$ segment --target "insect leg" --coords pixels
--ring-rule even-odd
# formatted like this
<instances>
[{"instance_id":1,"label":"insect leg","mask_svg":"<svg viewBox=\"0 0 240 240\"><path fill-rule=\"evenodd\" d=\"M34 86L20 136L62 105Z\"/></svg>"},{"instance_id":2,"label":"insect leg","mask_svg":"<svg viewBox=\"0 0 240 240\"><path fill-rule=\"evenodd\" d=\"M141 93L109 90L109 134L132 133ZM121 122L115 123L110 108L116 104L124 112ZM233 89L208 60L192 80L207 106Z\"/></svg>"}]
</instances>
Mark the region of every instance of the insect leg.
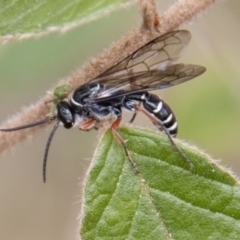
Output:
<instances>
[{"instance_id":1,"label":"insect leg","mask_svg":"<svg viewBox=\"0 0 240 240\"><path fill-rule=\"evenodd\" d=\"M132 117L129 122L131 125L133 123L137 115L137 111L135 111L133 115L132 116ZM130 82L131 89L134 90L135 88L134 84L133 84ZM139 100L139 105L140 107L141 103ZM133 80L134 82L134 77Z\"/></svg>"},{"instance_id":2,"label":"insect leg","mask_svg":"<svg viewBox=\"0 0 240 240\"><path fill-rule=\"evenodd\" d=\"M134 162L133 162L127 149L126 143L117 130L121 121L121 115L122 117L121 109L118 107L113 107L114 114L116 115L117 119L113 122L111 126L111 130L114 136L117 140L123 147L126 155L130 163L135 171L136 174L140 172L139 171L137 167Z\"/></svg>"},{"instance_id":3,"label":"insect leg","mask_svg":"<svg viewBox=\"0 0 240 240\"><path fill-rule=\"evenodd\" d=\"M95 119L91 118L89 119L85 122L80 125L79 128L80 130L84 131L88 131L95 127L95 123L96 123Z\"/></svg>"},{"instance_id":4,"label":"insect leg","mask_svg":"<svg viewBox=\"0 0 240 240\"><path fill-rule=\"evenodd\" d=\"M128 96L128 99L132 99L135 100L140 101L143 103L143 107L138 104L135 103L133 107L134 107L136 111L140 111L144 113L160 131L164 131L164 132L168 137L171 143L183 158L186 163L190 166L190 170L191 169L195 168L193 164L177 145L174 142L172 138L176 136L177 134L177 122L175 117L170 107L162 100L156 95L145 92L146 93L137 94ZM130 102L128 105L131 106ZM127 105L127 102L124 104Z\"/></svg>"},{"instance_id":5,"label":"insect leg","mask_svg":"<svg viewBox=\"0 0 240 240\"><path fill-rule=\"evenodd\" d=\"M194 168L194 165L189 159L182 151L174 142L171 135L166 127L158 120L147 111L143 108L140 106L139 106L136 104L135 106L137 111L141 111L142 112L152 121L154 125L158 127L159 130L164 131L167 136L169 139L171 143L179 153L187 164L189 165L191 170Z\"/></svg>"},{"instance_id":6,"label":"insect leg","mask_svg":"<svg viewBox=\"0 0 240 240\"><path fill-rule=\"evenodd\" d=\"M129 122L131 125L133 123L137 115L137 111L135 111L132 117ZM140 107L141 103L140 101L138 105L139 105Z\"/></svg>"}]
</instances>

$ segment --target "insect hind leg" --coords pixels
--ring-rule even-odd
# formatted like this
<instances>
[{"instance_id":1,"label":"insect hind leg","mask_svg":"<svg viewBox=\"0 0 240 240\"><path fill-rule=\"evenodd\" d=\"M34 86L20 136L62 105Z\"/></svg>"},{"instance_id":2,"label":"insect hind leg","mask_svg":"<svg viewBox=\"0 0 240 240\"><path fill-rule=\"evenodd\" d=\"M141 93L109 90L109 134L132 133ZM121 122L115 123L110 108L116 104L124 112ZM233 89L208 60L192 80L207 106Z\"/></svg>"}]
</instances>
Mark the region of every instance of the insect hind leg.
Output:
<instances>
[{"instance_id":1,"label":"insect hind leg","mask_svg":"<svg viewBox=\"0 0 240 240\"><path fill-rule=\"evenodd\" d=\"M156 95L152 94L147 93L149 92L143 92L145 93L136 94L128 96L129 102L125 104L127 107L131 105L131 107L135 109L136 111L140 111L144 113L160 131L162 131L166 134L169 139L171 143L179 153L187 164L188 164L191 170L195 167L194 166L193 164L177 145L174 142L172 138L176 137L178 129L177 126L177 121L170 107L162 100ZM142 106L138 104L133 104L134 103L130 100L136 100L140 102L142 102Z\"/></svg>"}]
</instances>

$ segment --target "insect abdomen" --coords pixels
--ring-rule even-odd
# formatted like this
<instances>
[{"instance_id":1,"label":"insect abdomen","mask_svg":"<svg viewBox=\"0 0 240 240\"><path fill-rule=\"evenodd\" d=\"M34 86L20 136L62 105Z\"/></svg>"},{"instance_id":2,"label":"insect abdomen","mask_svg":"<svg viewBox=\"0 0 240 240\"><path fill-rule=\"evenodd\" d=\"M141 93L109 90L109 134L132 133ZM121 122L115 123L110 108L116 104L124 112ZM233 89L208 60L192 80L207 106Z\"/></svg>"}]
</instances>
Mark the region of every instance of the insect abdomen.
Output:
<instances>
[{"instance_id":1,"label":"insect abdomen","mask_svg":"<svg viewBox=\"0 0 240 240\"><path fill-rule=\"evenodd\" d=\"M146 92L146 93L143 94L141 98L143 103L143 107L149 112L156 118L160 120L160 124L156 124L159 128L159 130L162 130L162 125L164 125L164 126L171 136L174 137L177 135L178 130L178 126L176 118L171 109L165 102L156 95L154 94L150 94Z\"/></svg>"}]
</instances>

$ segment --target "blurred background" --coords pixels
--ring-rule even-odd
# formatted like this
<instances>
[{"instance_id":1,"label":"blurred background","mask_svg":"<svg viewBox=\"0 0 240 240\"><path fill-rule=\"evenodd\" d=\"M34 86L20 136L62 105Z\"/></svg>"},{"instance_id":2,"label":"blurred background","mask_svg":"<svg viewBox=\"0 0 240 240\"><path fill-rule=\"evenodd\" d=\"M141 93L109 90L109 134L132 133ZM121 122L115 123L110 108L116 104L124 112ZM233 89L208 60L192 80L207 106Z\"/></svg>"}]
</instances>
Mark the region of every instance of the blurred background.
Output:
<instances>
[{"instance_id":1,"label":"blurred background","mask_svg":"<svg viewBox=\"0 0 240 240\"><path fill-rule=\"evenodd\" d=\"M17 147L11 152L4 155L0 160L0 240L24 240L28 239L41 240L73 240L77 239L78 218L81 206L81 199L83 179L85 175L100 134L95 131L88 133L81 132L76 129L66 130L62 128L57 131L52 143L48 160L47 173L47 182L43 185L42 178L42 161L46 142L49 135L49 129L37 135L29 142ZM181 28L190 30L192 34L192 41L180 62L198 64L206 67L207 71L203 76L176 87L159 91L159 95L173 108L179 122L179 138L196 145L208 153L215 159L221 160L221 164L231 169L236 175L240 177L240 96L239 92L240 88L240 27L240 1L230 1L219 3L193 21ZM143 21L136 5L113 13L98 20L87 24L65 34L52 34L38 40L32 39L21 42L13 41L0 47L0 98L1 106L0 117L1 123L22 108L38 100L54 84L60 79L70 75L73 71L99 54L112 43ZM159 8L163 13L175 1L159 1ZM149 121L143 121L139 115L137 123L153 129Z\"/></svg>"}]
</instances>

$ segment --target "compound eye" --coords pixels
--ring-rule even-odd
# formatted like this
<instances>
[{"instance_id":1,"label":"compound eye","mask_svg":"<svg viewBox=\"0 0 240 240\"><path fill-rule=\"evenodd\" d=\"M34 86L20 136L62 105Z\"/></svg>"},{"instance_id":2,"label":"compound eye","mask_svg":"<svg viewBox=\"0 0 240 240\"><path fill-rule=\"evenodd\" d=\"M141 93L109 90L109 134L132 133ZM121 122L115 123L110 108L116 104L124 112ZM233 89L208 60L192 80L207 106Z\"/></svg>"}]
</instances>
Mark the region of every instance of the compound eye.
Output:
<instances>
[{"instance_id":1,"label":"compound eye","mask_svg":"<svg viewBox=\"0 0 240 240\"><path fill-rule=\"evenodd\" d=\"M71 108L67 102L61 101L63 102L58 103L57 106L57 115L58 119L62 122L65 128L67 128L67 129L72 127L74 123L75 119L74 120L74 115Z\"/></svg>"}]
</instances>

